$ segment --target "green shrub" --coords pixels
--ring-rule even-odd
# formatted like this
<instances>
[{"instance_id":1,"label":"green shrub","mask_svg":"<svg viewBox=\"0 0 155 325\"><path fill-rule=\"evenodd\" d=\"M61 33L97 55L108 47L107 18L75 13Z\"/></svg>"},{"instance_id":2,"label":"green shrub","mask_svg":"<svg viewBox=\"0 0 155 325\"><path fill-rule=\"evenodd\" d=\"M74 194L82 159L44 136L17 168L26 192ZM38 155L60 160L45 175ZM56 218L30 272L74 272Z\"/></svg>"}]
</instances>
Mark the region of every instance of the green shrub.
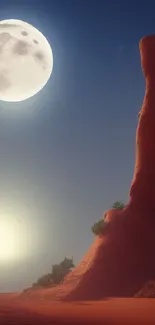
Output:
<instances>
[{"instance_id":1,"label":"green shrub","mask_svg":"<svg viewBox=\"0 0 155 325\"><path fill-rule=\"evenodd\" d=\"M116 201L112 206L113 209L122 209L126 206L125 205L124 203L120 201Z\"/></svg>"},{"instance_id":2,"label":"green shrub","mask_svg":"<svg viewBox=\"0 0 155 325\"><path fill-rule=\"evenodd\" d=\"M72 268L74 268L73 259L68 259L70 258L65 257L63 261L61 263L53 265L52 268L51 273L46 274L39 278L33 285L33 287L48 287L48 286L60 284L64 279L66 275L70 272L71 272Z\"/></svg>"},{"instance_id":3,"label":"green shrub","mask_svg":"<svg viewBox=\"0 0 155 325\"><path fill-rule=\"evenodd\" d=\"M96 235L97 235L101 234L105 226L105 221L102 219L100 220L92 226L92 232Z\"/></svg>"},{"instance_id":4,"label":"green shrub","mask_svg":"<svg viewBox=\"0 0 155 325\"><path fill-rule=\"evenodd\" d=\"M49 286L52 282L52 273L47 273L49 274L46 274L41 277L37 280L36 285L44 287Z\"/></svg>"}]
</instances>

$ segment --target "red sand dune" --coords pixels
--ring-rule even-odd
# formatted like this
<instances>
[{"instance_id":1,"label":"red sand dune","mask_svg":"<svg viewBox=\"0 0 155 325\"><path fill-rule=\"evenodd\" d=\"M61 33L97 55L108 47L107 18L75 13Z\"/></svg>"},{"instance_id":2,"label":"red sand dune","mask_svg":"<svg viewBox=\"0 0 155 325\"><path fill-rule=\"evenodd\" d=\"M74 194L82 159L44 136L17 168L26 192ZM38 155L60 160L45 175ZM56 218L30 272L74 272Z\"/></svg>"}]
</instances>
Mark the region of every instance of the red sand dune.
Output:
<instances>
[{"instance_id":1,"label":"red sand dune","mask_svg":"<svg viewBox=\"0 0 155 325\"><path fill-rule=\"evenodd\" d=\"M155 36L144 37L140 42L140 50L142 67L146 81L146 90L144 100L140 114L136 137L136 158L134 176L130 191L130 199L125 209L121 211L111 210L106 212L106 227L101 235L97 237L94 243L82 261L66 278L63 284L54 288L50 288L46 290L34 290L18 295L15 304L8 301L6 297L2 299L4 304L1 309L1 316L0 320L2 324L11 324L12 319L16 324L26 324L35 321L39 324L52 324L51 320L58 324L75 324L80 323L97 324L155 324L155 300L148 301L131 299L91 302L93 300L101 300L105 297L132 297L147 282L151 280L155 280L155 206L154 202L155 194ZM66 303L63 301L76 301L76 304L70 303ZM57 303L50 302L58 299L62 302Z\"/></svg>"}]
</instances>

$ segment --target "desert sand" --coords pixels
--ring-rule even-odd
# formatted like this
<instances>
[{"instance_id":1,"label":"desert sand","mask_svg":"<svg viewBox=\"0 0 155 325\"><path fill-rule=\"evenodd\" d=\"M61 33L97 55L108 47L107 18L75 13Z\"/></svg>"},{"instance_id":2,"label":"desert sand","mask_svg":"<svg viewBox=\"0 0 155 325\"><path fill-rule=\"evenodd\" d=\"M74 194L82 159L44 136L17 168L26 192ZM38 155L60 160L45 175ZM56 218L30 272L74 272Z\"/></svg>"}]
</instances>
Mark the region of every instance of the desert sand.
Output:
<instances>
[{"instance_id":1,"label":"desert sand","mask_svg":"<svg viewBox=\"0 0 155 325\"><path fill-rule=\"evenodd\" d=\"M74 324L106 325L144 325L142 324L151 325L155 325L155 299L138 299L134 298L130 299L109 299L101 301L84 301L69 303L51 302L51 300L44 302L37 303L33 301L25 303L13 300L13 296L11 297L0 295L0 324L7 325L25 325L32 324L45 325L49 324L66 325Z\"/></svg>"}]
</instances>

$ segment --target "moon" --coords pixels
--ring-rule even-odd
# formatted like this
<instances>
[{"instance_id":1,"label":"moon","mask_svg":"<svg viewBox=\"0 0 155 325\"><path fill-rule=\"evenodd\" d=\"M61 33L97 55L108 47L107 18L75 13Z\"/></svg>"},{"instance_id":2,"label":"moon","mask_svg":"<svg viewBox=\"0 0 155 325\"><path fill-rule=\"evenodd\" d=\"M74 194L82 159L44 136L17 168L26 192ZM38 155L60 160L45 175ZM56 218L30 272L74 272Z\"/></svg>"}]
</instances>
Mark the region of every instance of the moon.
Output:
<instances>
[{"instance_id":1,"label":"moon","mask_svg":"<svg viewBox=\"0 0 155 325\"><path fill-rule=\"evenodd\" d=\"M53 55L51 47L45 36L37 29L33 26L21 20L9 19L0 21L0 100L10 102L17 102L25 100L37 94L47 83L52 73L53 67Z\"/></svg>"}]
</instances>

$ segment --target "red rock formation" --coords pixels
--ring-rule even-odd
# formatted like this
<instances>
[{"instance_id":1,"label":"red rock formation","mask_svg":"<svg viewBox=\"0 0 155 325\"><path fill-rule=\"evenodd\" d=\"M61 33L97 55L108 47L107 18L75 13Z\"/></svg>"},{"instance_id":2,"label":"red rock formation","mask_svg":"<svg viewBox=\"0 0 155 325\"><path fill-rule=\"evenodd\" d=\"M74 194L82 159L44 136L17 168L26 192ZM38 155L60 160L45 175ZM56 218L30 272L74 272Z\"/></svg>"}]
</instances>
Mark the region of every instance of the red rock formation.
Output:
<instances>
[{"instance_id":1,"label":"red rock formation","mask_svg":"<svg viewBox=\"0 0 155 325\"><path fill-rule=\"evenodd\" d=\"M95 242L89 252L82 261L65 280L64 285L70 284L66 291L65 298L73 300L84 299L100 299L107 296L132 296L143 284L151 279L155 278L155 36L144 37L140 42L140 50L142 67L146 80L146 91L138 123L136 139L136 158L134 176L130 192L130 199L126 208L122 211L116 211L112 210L107 213L107 229L104 230L102 235Z\"/></svg>"},{"instance_id":2,"label":"red rock formation","mask_svg":"<svg viewBox=\"0 0 155 325\"><path fill-rule=\"evenodd\" d=\"M150 280L155 279L155 36L144 37L140 42L140 50L142 67L146 80L146 91L138 123L136 139L136 158L134 176L130 191L130 197L128 205L122 211L112 210L106 212L106 226L102 235L96 238L94 243L82 261L66 278L63 285L56 289L56 296L66 300L90 300L101 299L108 296L109 297L133 296L144 284ZM48 297L53 293L48 291Z\"/></svg>"}]
</instances>

